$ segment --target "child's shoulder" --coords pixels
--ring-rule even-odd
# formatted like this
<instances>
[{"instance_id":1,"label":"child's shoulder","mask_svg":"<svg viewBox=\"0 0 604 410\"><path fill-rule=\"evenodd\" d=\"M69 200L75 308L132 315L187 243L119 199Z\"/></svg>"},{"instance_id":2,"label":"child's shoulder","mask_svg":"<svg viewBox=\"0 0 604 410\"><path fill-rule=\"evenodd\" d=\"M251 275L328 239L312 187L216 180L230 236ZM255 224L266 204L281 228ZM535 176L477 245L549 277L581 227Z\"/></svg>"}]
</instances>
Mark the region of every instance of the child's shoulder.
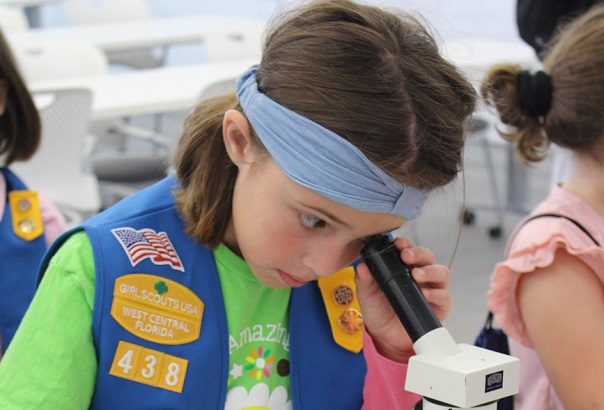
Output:
<instances>
[{"instance_id":1,"label":"child's shoulder","mask_svg":"<svg viewBox=\"0 0 604 410\"><path fill-rule=\"evenodd\" d=\"M164 179L126 198L115 205L89 219L85 224L88 227L101 227L113 224L136 219L146 215L155 214L174 208L174 191L179 187L173 175Z\"/></svg>"},{"instance_id":2,"label":"child's shoulder","mask_svg":"<svg viewBox=\"0 0 604 410\"><path fill-rule=\"evenodd\" d=\"M548 243L562 243L568 248L575 250L597 247L604 242L604 219L583 199L559 186L555 186L548 197L538 205L530 215L520 221L516 229L510 236L508 246L508 254L512 255L522 250L534 251L536 247L541 247ZM553 251L558 247L554 246Z\"/></svg>"},{"instance_id":3,"label":"child's shoulder","mask_svg":"<svg viewBox=\"0 0 604 410\"><path fill-rule=\"evenodd\" d=\"M604 219L593 209L580 198L573 194L557 187L546 200L541 203L530 215L522 220L514 232L510 235L504 264L513 271L519 273L530 272L538 268L543 268L555 263L556 253L562 251L574 256L580 259L594 270L599 271L604 265Z\"/></svg>"}]
</instances>

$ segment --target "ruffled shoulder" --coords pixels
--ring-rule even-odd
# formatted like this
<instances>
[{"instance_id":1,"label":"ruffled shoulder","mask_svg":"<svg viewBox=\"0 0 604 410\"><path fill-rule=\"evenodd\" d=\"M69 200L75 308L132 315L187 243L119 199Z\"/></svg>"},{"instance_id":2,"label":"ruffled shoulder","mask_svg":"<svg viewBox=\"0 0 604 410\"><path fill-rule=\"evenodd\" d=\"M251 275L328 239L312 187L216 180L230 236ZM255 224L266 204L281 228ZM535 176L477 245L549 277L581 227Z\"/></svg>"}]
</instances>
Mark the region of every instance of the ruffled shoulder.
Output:
<instances>
[{"instance_id":1,"label":"ruffled shoulder","mask_svg":"<svg viewBox=\"0 0 604 410\"><path fill-rule=\"evenodd\" d=\"M563 218L549 217L544 217L530 221L522 226L515 234L508 245L508 255L507 259L496 265L491 280L491 286L488 297L490 310L494 313L497 322L507 334L527 346L532 347L532 343L528 337L525 326L520 313L517 297L517 288L520 275L527 274L538 268L545 268L553 263L556 252L561 249L579 258L594 271L604 285L604 249L595 244L589 236L571 222Z\"/></svg>"},{"instance_id":2,"label":"ruffled shoulder","mask_svg":"<svg viewBox=\"0 0 604 410\"><path fill-rule=\"evenodd\" d=\"M61 234L66 230L66 223L64 218L50 198L44 194L38 192L39 205L45 230L45 238L48 246Z\"/></svg>"}]
</instances>

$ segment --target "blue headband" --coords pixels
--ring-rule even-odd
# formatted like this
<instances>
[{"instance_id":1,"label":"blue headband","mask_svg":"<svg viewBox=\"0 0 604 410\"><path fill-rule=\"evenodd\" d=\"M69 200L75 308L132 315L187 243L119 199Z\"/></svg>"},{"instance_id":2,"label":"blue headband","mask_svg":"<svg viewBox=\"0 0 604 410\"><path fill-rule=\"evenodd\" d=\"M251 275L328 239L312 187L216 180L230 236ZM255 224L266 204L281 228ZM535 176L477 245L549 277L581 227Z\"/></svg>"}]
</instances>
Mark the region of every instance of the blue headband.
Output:
<instances>
[{"instance_id":1,"label":"blue headband","mask_svg":"<svg viewBox=\"0 0 604 410\"><path fill-rule=\"evenodd\" d=\"M237 81L237 97L248 119L264 145L283 172L296 182L333 201L361 211L392 214L410 220L419 216L423 204L427 197L427 193L417 188L400 183L374 164L356 147L330 130L300 115L277 103L258 90L256 79L257 65L250 67Z\"/></svg>"}]
</instances>

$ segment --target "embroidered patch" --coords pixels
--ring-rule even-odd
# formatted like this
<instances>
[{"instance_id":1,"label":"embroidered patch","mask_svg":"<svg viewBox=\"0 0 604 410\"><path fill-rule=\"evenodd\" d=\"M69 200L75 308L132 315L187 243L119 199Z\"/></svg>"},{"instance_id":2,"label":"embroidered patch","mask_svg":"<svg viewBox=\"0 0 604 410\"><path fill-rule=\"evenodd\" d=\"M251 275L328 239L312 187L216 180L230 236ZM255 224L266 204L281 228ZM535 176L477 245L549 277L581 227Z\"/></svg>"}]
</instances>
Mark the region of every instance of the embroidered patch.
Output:
<instances>
[{"instance_id":1,"label":"embroidered patch","mask_svg":"<svg viewBox=\"0 0 604 410\"><path fill-rule=\"evenodd\" d=\"M135 344L119 341L109 373L111 375L148 385L179 393L182 392L188 364L188 360L143 347Z\"/></svg>"},{"instance_id":2,"label":"embroidered patch","mask_svg":"<svg viewBox=\"0 0 604 410\"><path fill-rule=\"evenodd\" d=\"M148 258L156 265L169 265L174 269L184 272L184 268L180 259L166 233L162 231L158 233L151 229L147 228L137 230L130 227L115 228L111 231L126 252L132 266L136 266L141 261Z\"/></svg>"},{"instance_id":3,"label":"embroidered patch","mask_svg":"<svg viewBox=\"0 0 604 410\"><path fill-rule=\"evenodd\" d=\"M111 311L111 315L123 328L142 339L158 343L172 345L188 343L198 339L201 327L204 305L200 298L188 288L179 283L158 276L147 274L129 274L117 278L115 282Z\"/></svg>"},{"instance_id":4,"label":"embroidered patch","mask_svg":"<svg viewBox=\"0 0 604 410\"><path fill-rule=\"evenodd\" d=\"M362 329L364 323L362 314L358 310L353 308L348 308L340 317L338 321L339 326L345 333L349 335L353 335Z\"/></svg>"},{"instance_id":5,"label":"embroidered patch","mask_svg":"<svg viewBox=\"0 0 604 410\"><path fill-rule=\"evenodd\" d=\"M270 349L265 349L260 345L257 350L252 348L250 351L250 355L245 358L246 362L248 363L244 368L248 376L254 378L259 381L262 377L269 378L274 365L275 356L271 354Z\"/></svg>"},{"instance_id":6,"label":"embroidered patch","mask_svg":"<svg viewBox=\"0 0 604 410\"><path fill-rule=\"evenodd\" d=\"M329 276L323 277L318 280L319 285L330 324L334 340L338 345L354 353L358 353L362 350L363 344L363 321L359 303L356 295L355 272L352 267L347 267Z\"/></svg>"},{"instance_id":7,"label":"embroidered patch","mask_svg":"<svg viewBox=\"0 0 604 410\"><path fill-rule=\"evenodd\" d=\"M16 236L26 241L32 241L39 237L44 232L43 222L39 206L37 192L21 190L19 191L12 191L8 193L8 199L10 210L12 216L13 230Z\"/></svg>"}]
</instances>

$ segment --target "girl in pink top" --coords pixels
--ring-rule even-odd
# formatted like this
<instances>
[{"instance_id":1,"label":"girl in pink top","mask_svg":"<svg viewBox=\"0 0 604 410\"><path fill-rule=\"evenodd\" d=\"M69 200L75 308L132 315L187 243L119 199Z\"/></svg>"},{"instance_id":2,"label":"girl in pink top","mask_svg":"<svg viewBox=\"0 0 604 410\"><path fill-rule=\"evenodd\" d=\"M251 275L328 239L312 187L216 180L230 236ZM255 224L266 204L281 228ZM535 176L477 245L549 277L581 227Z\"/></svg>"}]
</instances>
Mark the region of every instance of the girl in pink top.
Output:
<instances>
[{"instance_id":1,"label":"girl in pink top","mask_svg":"<svg viewBox=\"0 0 604 410\"><path fill-rule=\"evenodd\" d=\"M484 80L481 91L484 99L498 110L501 120L513 128L503 135L517 144L519 154L526 162L541 161L550 142L571 150L576 158L567 182L554 187L550 195L531 214L540 218L522 221L508 244L507 259L496 266L491 281L489 305L497 320L509 337L511 353L521 359L521 389L514 402L516 409L589 409L602 408L604 401L603 377L604 369L604 220L604 118L602 113L604 99L604 7L596 7L570 24L555 38L546 55L543 72L531 73L514 66L496 66Z\"/></svg>"}]
</instances>

